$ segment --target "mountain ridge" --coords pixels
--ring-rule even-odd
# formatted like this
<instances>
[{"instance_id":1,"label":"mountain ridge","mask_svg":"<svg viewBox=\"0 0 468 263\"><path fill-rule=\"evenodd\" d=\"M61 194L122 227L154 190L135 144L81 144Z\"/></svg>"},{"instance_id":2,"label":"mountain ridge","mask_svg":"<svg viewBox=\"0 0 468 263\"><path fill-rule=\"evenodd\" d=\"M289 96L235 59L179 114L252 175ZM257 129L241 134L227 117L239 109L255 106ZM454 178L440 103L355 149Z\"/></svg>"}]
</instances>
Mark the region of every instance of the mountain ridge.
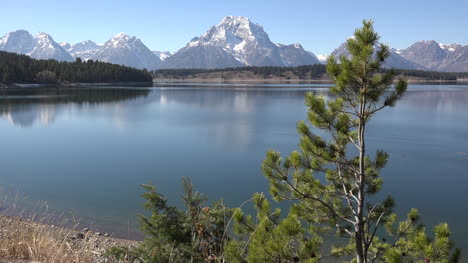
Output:
<instances>
[{"instance_id":1,"label":"mountain ridge","mask_svg":"<svg viewBox=\"0 0 468 263\"><path fill-rule=\"evenodd\" d=\"M312 52L304 49L300 43L288 44L273 43L262 25L253 22L246 17L238 16L226 16L217 24L211 27L203 34L194 38L176 52L150 50L139 38L122 33L117 34L103 44L97 44L90 40L72 44L65 42L58 43L48 34L41 32L34 36L25 30L18 30L7 33L0 38L0 50L22 54L39 59L55 59L61 61L74 61L77 57L85 61L90 59L124 65L142 69L154 70L162 68L213 68L255 66L268 66L291 67L322 63L326 63L327 55L322 54L317 56ZM456 43L445 44L432 40L421 40L404 49L397 49L391 48L389 57L384 66L390 68L429 70L447 72L451 71L458 72L468 71L468 47ZM348 55L345 42L335 49L331 54L337 57L341 55Z\"/></svg>"},{"instance_id":2,"label":"mountain ridge","mask_svg":"<svg viewBox=\"0 0 468 263\"><path fill-rule=\"evenodd\" d=\"M245 66L293 66L320 63L317 58L304 50L300 44L284 45L273 43L260 24L254 23L245 17L239 16L226 16L217 24L211 27L202 35L194 38L182 48L164 62L162 68L212 68L213 66L222 67ZM187 57L191 58L188 64ZM234 62L233 58L239 62ZM205 62L209 60L208 64Z\"/></svg>"}]
</instances>

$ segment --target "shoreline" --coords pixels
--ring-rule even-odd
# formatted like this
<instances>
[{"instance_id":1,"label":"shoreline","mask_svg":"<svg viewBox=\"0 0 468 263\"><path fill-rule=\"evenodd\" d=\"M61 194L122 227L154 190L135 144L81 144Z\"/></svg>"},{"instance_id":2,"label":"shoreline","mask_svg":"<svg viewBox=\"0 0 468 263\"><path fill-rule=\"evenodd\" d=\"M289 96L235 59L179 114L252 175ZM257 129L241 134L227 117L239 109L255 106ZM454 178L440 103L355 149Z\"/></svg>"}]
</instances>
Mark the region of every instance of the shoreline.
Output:
<instances>
[{"instance_id":1,"label":"shoreline","mask_svg":"<svg viewBox=\"0 0 468 263\"><path fill-rule=\"evenodd\" d=\"M231 79L209 78L183 78L179 79L169 78L156 78L151 82L134 82L98 83L52 83L48 84L44 83L9 83L11 84L0 83L0 90L5 89L32 88L50 87L63 88L73 88L97 86L104 87L109 86L148 87L152 87L156 84L167 83L174 84L178 83L217 84L319 84L330 85L334 83L330 80L322 79ZM415 84L438 85L450 84L459 85L468 84L468 79L447 81L445 80L433 80L411 79L407 79L408 84Z\"/></svg>"},{"instance_id":2,"label":"shoreline","mask_svg":"<svg viewBox=\"0 0 468 263\"><path fill-rule=\"evenodd\" d=\"M143 87L150 86L154 83L152 82L114 82L112 83L99 82L95 83L12 83L6 84L4 83L0 83L0 89L6 89L23 88L56 87L78 87L101 86L139 86Z\"/></svg>"},{"instance_id":3,"label":"shoreline","mask_svg":"<svg viewBox=\"0 0 468 263\"><path fill-rule=\"evenodd\" d=\"M152 83L205 83L222 84L226 83L231 84L239 83L252 84L328 84L333 84L333 80L319 79L232 79L210 78L182 78L178 79L170 78L155 78ZM443 84L468 84L468 79L458 80L434 80L412 79L407 79L408 84L426 84L430 85Z\"/></svg>"},{"instance_id":4,"label":"shoreline","mask_svg":"<svg viewBox=\"0 0 468 263\"><path fill-rule=\"evenodd\" d=\"M55 251L50 251L48 256L53 257L57 252L61 256L67 256L89 260L92 262L105 262L105 258L104 254L108 248L116 246L132 247L138 245L140 241L113 237L111 235L87 228L80 230L62 226L50 225L46 223L26 219L19 217L0 214L0 244L3 250L0 254L0 262L8 262L12 261L17 262L25 262L36 261L45 255L35 255L26 249L26 255L20 254L25 244L32 246L48 245L45 247L40 247L43 251L52 246ZM24 261L16 261L19 260L24 260L24 256L30 256Z\"/></svg>"}]
</instances>

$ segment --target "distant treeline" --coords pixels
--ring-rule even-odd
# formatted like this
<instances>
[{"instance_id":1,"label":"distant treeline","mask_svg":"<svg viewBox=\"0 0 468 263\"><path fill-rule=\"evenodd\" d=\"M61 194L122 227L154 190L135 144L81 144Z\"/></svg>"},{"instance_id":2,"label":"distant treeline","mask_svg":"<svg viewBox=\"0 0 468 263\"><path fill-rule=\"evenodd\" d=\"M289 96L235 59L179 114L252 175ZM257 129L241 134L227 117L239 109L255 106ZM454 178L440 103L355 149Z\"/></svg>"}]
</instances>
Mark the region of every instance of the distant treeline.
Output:
<instances>
[{"instance_id":1,"label":"distant treeline","mask_svg":"<svg viewBox=\"0 0 468 263\"><path fill-rule=\"evenodd\" d=\"M153 76L158 77L177 78L192 77L198 74L205 74L223 72L251 72L256 75L264 77L270 76L275 77L283 77L285 73L289 72L302 79L310 79L321 78L326 72L326 65L320 64L316 64L312 65L308 65L295 67L276 67L272 66L258 67L254 67L250 66L246 67L238 67L218 69L163 69L152 71ZM396 73L408 77L415 77L430 80L449 80L468 79L468 72L461 72L457 73L453 72L441 72L418 70L395 69Z\"/></svg>"},{"instance_id":2,"label":"distant treeline","mask_svg":"<svg viewBox=\"0 0 468 263\"><path fill-rule=\"evenodd\" d=\"M411 77L416 77L425 79L430 80L452 80L467 79L468 77L468 72L438 72L434 71L412 70L396 70L396 72L404 76Z\"/></svg>"},{"instance_id":3,"label":"distant treeline","mask_svg":"<svg viewBox=\"0 0 468 263\"><path fill-rule=\"evenodd\" d=\"M325 65L319 64L312 65L307 65L295 67L282 67L270 66L256 67L252 66L240 67L236 67L217 69L164 69L156 70L152 72L154 76L181 77L187 77L192 76L198 74L208 73L227 72L251 72L256 75L265 76L280 76L287 72L291 72L295 75L301 77L321 77L326 71Z\"/></svg>"},{"instance_id":4,"label":"distant treeline","mask_svg":"<svg viewBox=\"0 0 468 263\"><path fill-rule=\"evenodd\" d=\"M33 59L26 55L22 55L6 52L0 52L0 82L3 83L84 83L107 82L152 82L152 75L147 71L119 65L90 60L84 62L77 58L75 62L60 62L56 60L41 60Z\"/></svg>"}]
</instances>

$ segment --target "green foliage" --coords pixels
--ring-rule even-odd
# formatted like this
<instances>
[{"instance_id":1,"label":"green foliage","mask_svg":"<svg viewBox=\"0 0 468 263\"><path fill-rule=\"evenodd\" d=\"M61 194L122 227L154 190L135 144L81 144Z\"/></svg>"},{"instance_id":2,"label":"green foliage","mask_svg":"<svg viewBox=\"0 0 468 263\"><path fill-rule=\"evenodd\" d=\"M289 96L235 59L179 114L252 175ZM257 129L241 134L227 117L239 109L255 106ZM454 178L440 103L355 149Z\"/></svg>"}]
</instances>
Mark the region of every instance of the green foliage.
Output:
<instances>
[{"instance_id":1,"label":"green foliage","mask_svg":"<svg viewBox=\"0 0 468 263\"><path fill-rule=\"evenodd\" d=\"M354 36L347 41L347 47L352 57L341 56L338 60L332 56L328 57L327 72L335 82L335 86L330 89L334 99L321 97L311 93L307 94L305 100L308 110L308 120L312 128L304 121L298 122L297 129L300 136L299 151L294 151L285 159L276 151L269 151L262 165L263 172L270 184L270 192L276 201L293 200L291 210L296 216L318 231L333 231L337 237L349 240L347 244L334 244L330 254L337 257L347 256L358 262L377 262L383 259L397 258L402 261L409 253L402 257L400 252L400 244L405 243L404 249L413 247L414 259L424 251L433 249L437 250L437 258L447 259L452 248L448 242L448 235L442 235L433 242L427 239L424 245L415 246L418 240L412 237L425 236L423 228L414 226L419 217L415 210L410 213L408 220L401 222L396 234L392 230L397 217L393 212L394 201L390 196L382 200L370 197L377 194L382 189L383 181L379 174L388 162L389 155L381 150L370 156L366 149L366 128L368 123L376 113L385 108L393 106L403 96L407 86L406 81L401 79L393 84L396 74L395 70L382 70L382 64L389 55L389 49L386 45L378 44L379 37L373 28L372 21L363 21L363 27L356 30ZM385 225L389 232L383 235L379 227ZM328 135L325 137L318 136L319 132Z\"/></svg>"},{"instance_id":2,"label":"green foliage","mask_svg":"<svg viewBox=\"0 0 468 263\"><path fill-rule=\"evenodd\" d=\"M90 60L83 62L79 58L74 62L61 62L54 60L40 60L32 59L28 56L5 52L0 51L0 82L7 83L30 83L43 82L47 83L64 82L80 83L101 82L151 82L153 77L145 70L139 70L134 68L102 62Z\"/></svg>"},{"instance_id":3,"label":"green foliage","mask_svg":"<svg viewBox=\"0 0 468 263\"><path fill-rule=\"evenodd\" d=\"M459 262L460 256L460 249L454 249L453 242L449 240L451 234L447 223L442 223L434 227L434 237L433 239L428 236L423 225L419 223L420 218L417 209L412 209L408 215L406 220L399 223L397 227L391 227L389 223L387 226L387 231L391 236L395 237L393 243L388 243L377 240L373 246L373 250L383 252L383 260L390 263L407 262L426 262L449 263Z\"/></svg>"},{"instance_id":4,"label":"green foliage","mask_svg":"<svg viewBox=\"0 0 468 263\"><path fill-rule=\"evenodd\" d=\"M152 75L156 77L171 78L192 77L198 74L225 72L252 72L253 74L265 77L282 77L286 72L290 72L302 79L318 79L327 74L327 70L326 65L318 64L308 65L294 67L278 67L270 66L258 67L254 66L230 68L214 69L163 69L152 71ZM419 78L430 81L455 81L459 79L464 79L468 78L468 72L442 72L418 70L400 69L391 70L382 68L377 72L381 73L385 73L393 70L395 74L407 77L412 77Z\"/></svg>"},{"instance_id":5,"label":"green foliage","mask_svg":"<svg viewBox=\"0 0 468 263\"><path fill-rule=\"evenodd\" d=\"M162 69L153 71L153 76L161 76L167 78L189 77L198 74L206 73L225 72L251 72L256 75L260 75L264 77L280 77L287 72L291 72L295 75L303 79L310 78L319 78L326 73L326 69L325 65L319 64L315 64L313 65L307 65L295 67L277 67L273 66L253 67L255 66L240 67L217 69Z\"/></svg>"},{"instance_id":6,"label":"green foliage","mask_svg":"<svg viewBox=\"0 0 468 263\"><path fill-rule=\"evenodd\" d=\"M133 249L118 247L108 250L107 254L111 259L129 262L152 262L156 263L169 262L223 262L224 247L229 238L226 232L228 222L232 215L232 209L227 208L221 201L215 202L211 207L205 206L207 201L206 197L195 191L190 180L184 177L182 181L185 193L182 197L185 204L185 212L173 206L168 205L166 200L161 194L157 192L155 186L149 184L140 186L146 191L142 196L146 201L143 207L151 212L150 218L140 214L141 229L145 235L145 239L138 247Z\"/></svg>"},{"instance_id":7,"label":"green foliage","mask_svg":"<svg viewBox=\"0 0 468 263\"><path fill-rule=\"evenodd\" d=\"M263 194L255 194L252 199L256 213L255 219L248 215L244 215L239 209L234 213L235 224L234 228L237 235L237 239L232 239L228 244L226 250L226 256L227 262L233 262L242 263L247 262L252 263L275 262L319 262L322 239L314 233L313 229L305 229L302 221L293 213L289 213L285 218L281 218L279 209L272 211L269 203Z\"/></svg>"},{"instance_id":8,"label":"green foliage","mask_svg":"<svg viewBox=\"0 0 468 263\"><path fill-rule=\"evenodd\" d=\"M255 194L251 200L256 215L245 214L240 207L234 210L228 209L221 203L215 203L211 208L203 207L207 199L194 191L189 180L184 179L185 200L186 212L169 206L163 196L157 193L153 185L142 185L147 191L143 196L147 201L144 206L152 212L151 218L141 216L142 228L147 238L136 251L114 250L113 255L128 259L129 255L135 255L144 262L213 262L258 263L268 262L283 263L298 262L343 261L363 263L374 262L413 262L456 263L460 258L460 251L455 249L450 239L451 232L445 222L434 227L434 238L429 236L420 221L420 215L416 209L412 209L405 220L398 222L398 217L393 211L395 204L394 198L378 195L384 184L379 172L388 164L389 155L381 149L371 154L366 147L366 127L374 115L384 108L395 106L406 90L407 82L401 79L394 83L395 70L382 70L382 64L389 55L389 47L378 43L379 37L374 30L372 21L363 21L363 27L356 30L353 38L348 39L347 46L352 57L329 58L326 69L336 84L331 88L332 98L325 98L309 92L304 100L308 109L307 121L298 122L297 129L300 136L299 149L285 158L277 151L268 151L262 165L262 170L270 185L270 193L275 201L287 201L290 209L285 217L279 209L273 209L264 194ZM328 251L322 248L322 238L333 235L339 239ZM232 232L227 229L233 219Z\"/></svg>"}]
</instances>

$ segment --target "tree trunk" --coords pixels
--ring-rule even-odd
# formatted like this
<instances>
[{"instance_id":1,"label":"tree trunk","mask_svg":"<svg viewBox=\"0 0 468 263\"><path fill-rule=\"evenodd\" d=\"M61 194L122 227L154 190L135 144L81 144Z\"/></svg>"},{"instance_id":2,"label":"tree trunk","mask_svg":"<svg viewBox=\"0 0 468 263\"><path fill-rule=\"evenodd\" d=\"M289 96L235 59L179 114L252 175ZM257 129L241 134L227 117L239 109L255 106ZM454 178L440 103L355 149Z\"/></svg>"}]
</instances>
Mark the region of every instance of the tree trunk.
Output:
<instances>
[{"instance_id":1,"label":"tree trunk","mask_svg":"<svg viewBox=\"0 0 468 263\"><path fill-rule=\"evenodd\" d=\"M357 214L357 221L355 225L355 235L356 251L357 263L367 263L367 256L364 252L364 237L365 239L364 230L364 214L365 192L365 155L366 153L365 138L366 116L365 118L366 102L366 80L364 80L362 90L363 92L360 105L359 118L358 137L360 149L359 150L359 173L358 177L359 187L358 193Z\"/></svg>"}]
</instances>

